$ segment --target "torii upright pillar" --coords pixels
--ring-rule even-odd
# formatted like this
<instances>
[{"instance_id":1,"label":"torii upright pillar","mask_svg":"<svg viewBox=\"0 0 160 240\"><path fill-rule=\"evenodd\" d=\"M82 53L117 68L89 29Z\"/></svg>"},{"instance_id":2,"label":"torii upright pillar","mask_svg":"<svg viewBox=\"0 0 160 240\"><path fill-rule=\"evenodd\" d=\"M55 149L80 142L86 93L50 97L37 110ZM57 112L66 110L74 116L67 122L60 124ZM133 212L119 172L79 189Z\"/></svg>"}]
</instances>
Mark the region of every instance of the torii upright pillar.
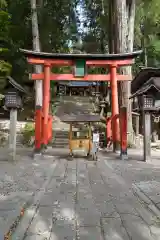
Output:
<instances>
[{"instance_id":1,"label":"torii upright pillar","mask_svg":"<svg viewBox=\"0 0 160 240\"><path fill-rule=\"evenodd\" d=\"M42 134L42 143L44 147L46 147L48 143L48 122L49 114L50 98L50 75L51 71L50 67L51 67L49 63L45 63L44 68L44 73L43 90L43 107L42 109L43 113L43 117Z\"/></svg>"},{"instance_id":2,"label":"torii upright pillar","mask_svg":"<svg viewBox=\"0 0 160 240\"><path fill-rule=\"evenodd\" d=\"M117 149L117 143L120 137L118 136L119 134L119 118L118 120L119 113L118 96L118 91L117 74L117 66L115 65L111 65L110 68L110 74L111 78L110 82L111 86L111 97L112 105L111 103L112 119L112 132L113 146L113 150L116 151Z\"/></svg>"}]
</instances>

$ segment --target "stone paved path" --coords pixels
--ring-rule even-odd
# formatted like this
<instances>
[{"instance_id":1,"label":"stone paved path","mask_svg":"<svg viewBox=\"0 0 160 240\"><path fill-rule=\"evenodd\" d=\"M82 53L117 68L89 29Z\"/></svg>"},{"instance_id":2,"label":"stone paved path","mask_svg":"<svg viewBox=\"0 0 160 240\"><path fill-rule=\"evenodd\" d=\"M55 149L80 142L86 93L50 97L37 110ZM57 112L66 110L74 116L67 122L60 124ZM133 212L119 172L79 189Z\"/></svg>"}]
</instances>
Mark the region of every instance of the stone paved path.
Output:
<instances>
[{"instance_id":1,"label":"stone paved path","mask_svg":"<svg viewBox=\"0 0 160 240\"><path fill-rule=\"evenodd\" d=\"M135 170L135 165L118 161L110 161L101 155L99 162L90 162L80 158L72 161L68 161L64 158L53 162L54 166L47 178L43 183L39 191L34 195L31 206L27 210L12 239L27 240L37 239L44 240L102 240L160 240L160 231L159 224L155 215L148 211L132 192L132 184L135 180L134 175L134 170L137 178L142 175ZM131 177L128 174L132 172Z\"/></svg>"},{"instance_id":2,"label":"stone paved path","mask_svg":"<svg viewBox=\"0 0 160 240\"><path fill-rule=\"evenodd\" d=\"M22 153L18 156L19 160L17 162L13 163L6 161L2 161L2 158L6 158L2 150L0 153L1 158L0 165L0 235L4 236L7 232L17 217L20 213L21 209L25 203L30 201L33 197L36 192L39 192L44 183L48 179L49 171L53 171L55 166L55 162L54 162L49 159L34 161L31 157L23 156L22 158Z\"/></svg>"}]
</instances>

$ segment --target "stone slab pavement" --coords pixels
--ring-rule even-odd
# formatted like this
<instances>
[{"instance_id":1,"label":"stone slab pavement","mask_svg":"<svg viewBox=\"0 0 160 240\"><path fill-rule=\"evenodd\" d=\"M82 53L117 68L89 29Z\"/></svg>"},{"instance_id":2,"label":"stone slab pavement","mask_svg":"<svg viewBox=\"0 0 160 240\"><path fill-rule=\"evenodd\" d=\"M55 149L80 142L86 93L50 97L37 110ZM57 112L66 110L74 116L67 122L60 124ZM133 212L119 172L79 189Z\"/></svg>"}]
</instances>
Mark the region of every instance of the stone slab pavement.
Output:
<instances>
[{"instance_id":1,"label":"stone slab pavement","mask_svg":"<svg viewBox=\"0 0 160 240\"><path fill-rule=\"evenodd\" d=\"M18 153L18 157L16 162L10 162L6 161L7 159L7 153L6 149L0 149L0 238L6 234L10 229L10 228L15 221L18 215L20 215L21 211L26 204L29 204L36 192L40 192L43 185L47 180L49 176L49 171L53 172L54 168L56 164L56 158L52 157L50 160L49 158L41 159L33 161L31 157L31 152L25 149L21 149Z\"/></svg>"},{"instance_id":2,"label":"stone slab pavement","mask_svg":"<svg viewBox=\"0 0 160 240\"><path fill-rule=\"evenodd\" d=\"M120 161L109 159L100 153L98 162L87 161L82 158L77 158L70 162L64 157L57 159L40 160L39 163L44 170L47 163L48 165L48 172L51 168L51 161L54 167L47 176L45 180L39 185L40 189L32 197L31 203L26 210L24 216L21 220L12 236L12 239L27 240L35 239L56 240L61 240L65 239L70 240L87 239L104 240L138 240L160 240L160 231L158 217L146 208L140 200L133 194L132 187L133 183L140 183L146 180L151 182L153 177L159 182L158 170L159 172L159 166L155 166L145 163L133 161Z\"/></svg>"},{"instance_id":3,"label":"stone slab pavement","mask_svg":"<svg viewBox=\"0 0 160 240\"><path fill-rule=\"evenodd\" d=\"M138 187L142 193L146 195L152 202L154 202L157 207L160 211L160 182L156 180L153 180L149 181L142 181L138 183L136 183L136 187Z\"/></svg>"},{"instance_id":4,"label":"stone slab pavement","mask_svg":"<svg viewBox=\"0 0 160 240\"><path fill-rule=\"evenodd\" d=\"M132 190L133 183L139 186L145 186L151 182L157 182L157 187L160 180L160 174L159 176L160 165L151 164L135 161L122 161L113 159L106 154L99 153L99 159L97 162L87 161L82 158L77 158L72 161L67 161L65 155L61 157L39 157L34 160L30 157L25 155L14 164L9 163L5 161L0 161L0 202L0 233L3 237L12 225L24 204L29 202L23 216L18 223L12 234L10 239L23 240L41 239L46 240L116 240L160 240L160 225L159 216L148 210L144 204L134 194Z\"/></svg>"}]
</instances>

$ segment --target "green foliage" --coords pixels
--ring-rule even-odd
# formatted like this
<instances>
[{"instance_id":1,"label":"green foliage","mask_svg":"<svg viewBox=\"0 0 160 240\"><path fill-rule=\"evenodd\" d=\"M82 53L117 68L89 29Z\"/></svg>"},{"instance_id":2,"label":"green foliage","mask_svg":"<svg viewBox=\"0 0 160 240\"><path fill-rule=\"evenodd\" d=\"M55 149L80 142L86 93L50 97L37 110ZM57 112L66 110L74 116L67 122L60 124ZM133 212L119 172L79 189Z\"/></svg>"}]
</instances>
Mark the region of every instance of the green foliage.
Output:
<instances>
[{"instance_id":1,"label":"green foliage","mask_svg":"<svg viewBox=\"0 0 160 240\"><path fill-rule=\"evenodd\" d=\"M0 0L0 5L1 9L0 14L0 54L1 56L0 69L3 73L4 76L11 73L13 78L17 81L19 81L22 85L29 81L28 75L29 69L28 65L24 56L19 52L19 48L32 49L32 36L31 15L31 11L30 0ZM77 28L77 17L75 13L76 1L68 0L65 1L61 0L58 1L51 0L47 1L37 1L38 17L41 47L42 51L49 52L70 52L69 43L76 41L78 33Z\"/></svg>"},{"instance_id":2,"label":"green foliage","mask_svg":"<svg viewBox=\"0 0 160 240\"><path fill-rule=\"evenodd\" d=\"M144 48L145 46L148 62L148 66L154 67L158 67L160 63L160 27L159 29L160 21L160 7L159 0L139 0L137 3L136 11L135 24L135 47L138 48ZM144 60L142 57L140 65L144 65Z\"/></svg>"},{"instance_id":3,"label":"green foliage","mask_svg":"<svg viewBox=\"0 0 160 240\"><path fill-rule=\"evenodd\" d=\"M84 19L83 20L83 28L87 28L87 31L82 31L83 47L85 52L96 53L100 53L107 52L108 50L108 1L104 1L104 5L102 1L94 0L93 1L87 0L83 0L82 2Z\"/></svg>"},{"instance_id":4,"label":"green foliage","mask_svg":"<svg viewBox=\"0 0 160 240\"><path fill-rule=\"evenodd\" d=\"M8 75L11 70L11 64L8 63L8 62L1 60L0 61L0 76L1 74L4 75Z\"/></svg>"},{"instance_id":5,"label":"green foliage","mask_svg":"<svg viewBox=\"0 0 160 240\"><path fill-rule=\"evenodd\" d=\"M160 5L159 0L137 0L136 3L135 31L134 42L134 49L143 49L145 46L148 62L148 66L156 67L160 65L160 27L159 29L160 23ZM94 1L86 0L82 0L83 14L84 15L83 22L83 26L88 30L82 33L83 45L84 51L93 53L100 52L108 52L108 38L110 33L109 10L109 0L104 1L92 0ZM135 74L139 70L139 66L143 66L145 64L144 57L145 56L141 56L141 58L136 60L136 64L133 68Z\"/></svg>"},{"instance_id":6,"label":"green foliage","mask_svg":"<svg viewBox=\"0 0 160 240\"><path fill-rule=\"evenodd\" d=\"M82 51L93 53L108 52L108 37L110 32L109 13L109 0L104 1L94 0L61 0L57 1L51 0L46 1L37 1L38 17L40 36L41 47L42 51L55 52L71 52L73 45L78 39L82 39ZM0 52L1 56L0 65L0 76L5 76L11 73L13 77L22 84L29 80L28 77L28 65L23 55L17 49L22 48L32 49L31 9L29 0L0 0L0 5L1 9L0 14ZM160 7L159 0L137 0L136 8L135 29L135 37L134 46L136 49L145 46L147 54L149 66L159 66L160 62ZM139 65L144 65L143 55L142 58L137 60L134 71L139 71ZM59 68L55 68L53 72L68 72L70 69ZM101 71L100 70L92 69L92 73ZM143 24L144 30L142 35L141 26ZM81 7L81 16L79 16L80 10Z\"/></svg>"},{"instance_id":7,"label":"green foliage","mask_svg":"<svg viewBox=\"0 0 160 240\"><path fill-rule=\"evenodd\" d=\"M35 134L35 130L34 125L33 123L26 123L25 127L22 129L21 133L23 136L23 144L29 146L31 146L35 143L33 142L32 141L32 140Z\"/></svg>"},{"instance_id":8,"label":"green foliage","mask_svg":"<svg viewBox=\"0 0 160 240\"><path fill-rule=\"evenodd\" d=\"M8 48L5 47L5 45L8 39L8 37L10 26L9 19L9 14L5 11L1 10L0 13L0 52L1 56L5 58L5 56L8 52ZM11 64L10 64L6 61L2 59L0 59L0 77L5 76L9 74L11 70ZM0 2L1 5L2 3L2 2ZM2 82L2 77L1 80ZM4 1L3 3L4 4Z\"/></svg>"},{"instance_id":9,"label":"green foliage","mask_svg":"<svg viewBox=\"0 0 160 240\"><path fill-rule=\"evenodd\" d=\"M4 0L0 0L0 7L3 8L1 7L6 7L7 6L7 2Z\"/></svg>"},{"instance_id":10,"label":"green foliage","mask_svg":"<svg viewBox=\"0 0 160 240\"><path fill-rule=\"evenodd\" d=\"M6 11L2 10L0 12L0 27L1 25L0 30L0 38L1 40L5 40L5 38L8 38L9 29L10 25L9 20L10 19L9 15Z\"/></svg>"},{"instance_id":11,"label":"green foliage","mask_svg":"<svg viewBox=\"0 0 160 240\"><path fill-rule=\"evenodd\" d=\"M39 18L40 34L41 38L42 50L52 52L69 52L68 41L70 40L72 41L77 34L76 18L75 14L74 9L76 2L71 0L67 0L65 1L61 0L57 1L52 0L48 1L39 8Z\"/></svg>"}]
</instances>

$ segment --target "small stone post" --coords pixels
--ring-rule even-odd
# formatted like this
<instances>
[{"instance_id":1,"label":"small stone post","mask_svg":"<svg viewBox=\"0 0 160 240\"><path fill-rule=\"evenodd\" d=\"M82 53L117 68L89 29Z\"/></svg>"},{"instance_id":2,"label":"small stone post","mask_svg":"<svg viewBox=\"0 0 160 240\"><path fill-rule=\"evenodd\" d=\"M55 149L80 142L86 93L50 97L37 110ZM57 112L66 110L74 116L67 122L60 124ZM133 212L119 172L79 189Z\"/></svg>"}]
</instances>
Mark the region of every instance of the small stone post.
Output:
<instances>
[{"instance_id":1,"label":"small stone post","mask_svg":"<svg viewBox=\"0 0 160 240\"><path fill-rule=\"evenodd\" d=\"M143 132L144 136L143 140L144 146L144 159L142 160L146 161L150 161L151 159L151 114L148 112L143 112L143 118L144 134Z\"/></svg>"},{"instance_id":2,"label":"small stone post","mask_svg":"<svg viewBox=\"0 0 160 240\"><path fill-rule=\"evenodd\" d=\"M135 133L137 137L139 134L139 115L138 114L135 116L136 120L136 126Z\"/></svg>"},{"instance_id":3,"label":"small stone post","mask_svg":"<svg viewBox=\"0 0 160 240\"><path fill-rule=\"evenodd\" d=\"M16 132L17 116L17 109L11 109L10 112L10 125L9 140L9 160L14 161L16 160Z\"/></svg>"}]
</instances>

